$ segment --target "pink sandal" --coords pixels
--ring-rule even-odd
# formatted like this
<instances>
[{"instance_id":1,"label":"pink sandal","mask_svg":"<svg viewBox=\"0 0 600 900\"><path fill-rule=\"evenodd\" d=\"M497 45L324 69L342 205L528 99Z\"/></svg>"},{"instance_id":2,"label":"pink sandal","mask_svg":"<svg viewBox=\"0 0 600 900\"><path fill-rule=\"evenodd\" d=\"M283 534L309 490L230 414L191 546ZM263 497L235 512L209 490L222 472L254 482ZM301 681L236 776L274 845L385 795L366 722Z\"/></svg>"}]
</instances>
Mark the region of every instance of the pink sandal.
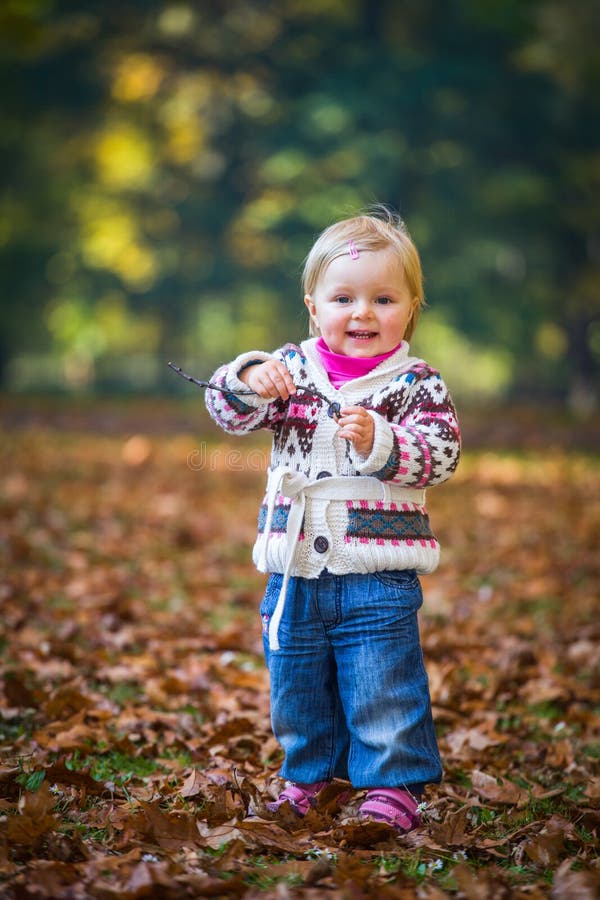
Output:
<instances>
[{"instance_id":1,"label":"pink sandal","mask_svg":"<svg viewBox=\"0 0 600 900\"><path fill-rule=\"evenodd\" d=\"M266 804L266 808L271 812L276 812L284 803L289 802L292 809L298 816L305 816L309 809L315 805L315 801L317 794L329 783L326 781L320 781L315 783L289 783L275 801Z\"/></svg>"},{"instance_id":2,"label":"pink sandal","mask_svg":"<svg viewBox=\"0 0 600 900\"><path fill-rule=\"evenodd\" d=\"M418 827L422 823L418 808L418 802L408 791L397 788L380 788L369 790L359 810L359 816L387 823L402 834L406 833Z\"/></svg>"}]
</instances>

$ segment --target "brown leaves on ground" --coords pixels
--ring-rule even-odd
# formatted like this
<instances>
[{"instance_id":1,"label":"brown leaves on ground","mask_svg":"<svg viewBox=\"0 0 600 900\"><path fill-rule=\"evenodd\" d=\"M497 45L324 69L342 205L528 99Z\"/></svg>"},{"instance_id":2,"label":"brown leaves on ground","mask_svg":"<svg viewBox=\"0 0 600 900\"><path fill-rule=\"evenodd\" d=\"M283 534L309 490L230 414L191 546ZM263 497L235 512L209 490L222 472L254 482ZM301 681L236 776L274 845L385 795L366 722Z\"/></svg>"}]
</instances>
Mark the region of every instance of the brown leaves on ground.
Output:
<instances>
[{"instance_id":1,"label":"brown leaves on ground","mask_svg":"<svg viewBox=\"0 0 600 900\"><path fill-rule=\"evenodd\" d=\"M208 445L183 433L158 437L150 424L146 433L118 435L29 427L6 432L0 469L0 525L2 636L0 731L0 893L9 898L273 897L408 898L591 898L600 894L599 635L598 605L600 512L598 459L559 450L518 455L468 452L452 482L429 492L430 515L444 549L440 571L424 579L423 640L446 774L443 784L429 789L422 829L400 838L386 825L356 819L361 793L351 791L339 813L337 799L349 786L334 782L303 821L286 805L273 817L264 805L279 791L280 752L269 727L268 690L257 610L264 583L249 560L268 447L262 439Z\"/></svg>"}]
</instances>

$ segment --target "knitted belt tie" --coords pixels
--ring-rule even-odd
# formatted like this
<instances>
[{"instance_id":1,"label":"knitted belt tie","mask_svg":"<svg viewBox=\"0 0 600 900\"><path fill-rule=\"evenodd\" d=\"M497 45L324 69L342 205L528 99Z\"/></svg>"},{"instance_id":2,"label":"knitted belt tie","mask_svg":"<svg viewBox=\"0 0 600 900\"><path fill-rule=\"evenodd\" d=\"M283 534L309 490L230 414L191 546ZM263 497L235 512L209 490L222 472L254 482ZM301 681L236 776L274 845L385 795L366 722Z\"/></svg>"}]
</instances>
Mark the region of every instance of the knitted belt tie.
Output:
<instances>
[{"instance_id":1,"label":"knitted belt tie","mask_svg":"<svg viewBox=\"0 0 600 900\"><path fill-rule=\"evenodd\" d=\"M267 548L276 501L279 494L291 498L285 537L286 545L286 561L282 585L274 612L269 625L269 648L274 651L279 650L278 629L284 609L289 579L293 566L304 515L307 496L319 500L332 501L360 500L407 503L425 506L425 490L397 486L370 476L332 476L311 481L302 473L283 467L269 471L266 498L266 519L264 529L258 545L258 567L263 570L267 570Z\"/></svg>"}]
</instances>

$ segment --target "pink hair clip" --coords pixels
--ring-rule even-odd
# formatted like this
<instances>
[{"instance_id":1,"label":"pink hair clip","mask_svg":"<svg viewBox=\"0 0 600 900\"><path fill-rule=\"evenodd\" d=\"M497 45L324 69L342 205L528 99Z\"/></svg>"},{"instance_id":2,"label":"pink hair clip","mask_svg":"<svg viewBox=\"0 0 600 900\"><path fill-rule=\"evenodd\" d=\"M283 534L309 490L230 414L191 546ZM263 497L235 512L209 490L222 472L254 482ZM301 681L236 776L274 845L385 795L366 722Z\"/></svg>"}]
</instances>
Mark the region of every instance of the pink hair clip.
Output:
<instances>
[{"instance_id":1,"label":"pink hair clip","mask_svg":"<svg viewBox=\"0 0 600 900\"><path fill-rule=\"evenodd\" d=\"M359 258L359 253L357 248L353 240L349 240L349 254L351 258L355 260Z\"/></svg>"}]
</instances>

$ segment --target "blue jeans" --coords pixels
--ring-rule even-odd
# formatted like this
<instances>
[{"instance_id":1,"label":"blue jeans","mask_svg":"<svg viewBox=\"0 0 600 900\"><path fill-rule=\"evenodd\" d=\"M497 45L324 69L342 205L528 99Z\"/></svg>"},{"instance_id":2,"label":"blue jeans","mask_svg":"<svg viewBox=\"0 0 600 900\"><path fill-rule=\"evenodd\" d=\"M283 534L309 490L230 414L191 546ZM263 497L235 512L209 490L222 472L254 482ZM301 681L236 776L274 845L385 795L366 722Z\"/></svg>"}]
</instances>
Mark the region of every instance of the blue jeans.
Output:
<instances>
[{"instance_id":1,"label":"blue jeans","mask_svg":"<svg viewBox=\"0 0 600 900\"><path fill-rule=\"evenodd\" d=\"M414 570L336 576L324 571L317 579L291 578L279 631L280 650L270 651L266 632L276 604L283 575L271 574L261 606L265 652L271 683L271 714L273 731L286 754L281 776L295 782L313 782L334 777L350 780L355 788L407 786L417 790L425 783L440 781L442 772L432 718L428 683L419 638L417 613L422 603L421 586Z\"/></svg>"}]
</instances>

